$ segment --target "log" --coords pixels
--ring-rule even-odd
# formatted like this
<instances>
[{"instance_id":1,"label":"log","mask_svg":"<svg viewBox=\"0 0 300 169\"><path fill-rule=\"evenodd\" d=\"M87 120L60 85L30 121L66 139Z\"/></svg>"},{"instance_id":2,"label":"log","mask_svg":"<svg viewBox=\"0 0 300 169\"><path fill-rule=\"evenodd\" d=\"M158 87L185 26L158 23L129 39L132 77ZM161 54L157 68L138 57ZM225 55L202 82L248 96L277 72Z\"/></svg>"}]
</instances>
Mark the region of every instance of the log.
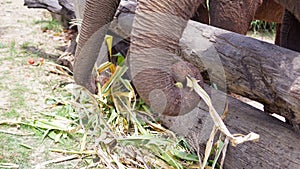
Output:
<instances>
[{"instance_id":1,"label":"log","mask_svg":"<svg viewBox=\"0 0 300 169\"><path fill-rule=\"evenodd\" d=\"M300 138L298 133L293 132L292 127L273 117L256 110L251 106L245 105L236 100L232 99L230 103L229 110L231 110L226 119L225 122L231 132L236 133L248 133L251 131L258 133L260 135L260 139L258 143L248 142L234 147L230 146L226 158L226 162L225 167L229 169L232 168L261 168L265 169L270 168L274 169L291 168L299 168L300 164L300 144Z\"/></svg>"},{"instance_id":2,"label":"log","mask_svg":"<svg viewBox=\"0 0 300 169\"><path fill-rule=\"evenodd\" d=\"M254 132L260 135L260 138L258 142L248 142L240 144L235 147L229 145L225 160L224 169L237 169L235 168L251 169L255 168L268 169L299 168L300 164L300 137L297 133L293 132L292 126L279 120L278 119L263 112L234 98L229 97L228 99L229 109L225 122L225 123L231 133L236 134L236 133L247 134L250 132ZM188 114L183 116L173 117L162 116L161 119L166 126L180 135L184 136L192 147L197 150L197 146L200 147L200 152L203 153L206 142L212 128L213 123L206 107L202 102L198 107ZM212 92L221 97L215 98L215 103L222 103L226 94L216 91ZM216 109L220 108L218 104L215 104Z\"/></svg>"},{"instance_id":3,"label":"log","mask_svg":"<svg viewBox=\"0 0 300 169\"><path fill-rule=\"evenodd\" d=\"M62 9L62 6L60 6L58 0L53 0L55 1L51 0L24 0L24 6L27 6L29 8L39 8L46 9L51 12L59 14Z\"/></svg>"},{"instance_id":4,"label":"log","mask_svg":"<svg viewBox=\"0 0 300 169\"><path fill-rule=\"evenodd\" d=\"M285 117L288 121L292 123L295 128L299 130L300 118L300 53L296 52L265 42L210 26L190 21L183 34L180 44L182 51L182 57L199 68L203 72L207 72L209 76L205 77L212 84L216 84L221 90L238 94L262 103L266 112L279 114Z\"/></svg>"},{"instance_id":5,"label":"log","mask_svg":"<svg viewBox=\"0 0 300 169\"><path fill-rule=\"evenodd\" d=\"M266 112L278 114L284 116L289 123L293 124L294 128L299 130L300 118L300 65L300 54L296 52L265 42L210 26L195 22L189 21L187 28L186 28L180 43L183 59L193 64L201 70L205 76L207 72L206 80L211 84L215 84L222 90L231 93L235 93L262 103ZM114 31L120 34L118 30L114 28Z\"/></svg>"},{"instance_id":6,"label":"log","mask_svg":"<svg viewBox=\"0 0 300 169\"><path fill-rule=\"evenodd\" d=\"M74 9L74 5L72 0L24 0L24 6L26 6L29 8L39 8L46 9L53 14L52 17L59 21L66 28L70 26L69 21L70 23L71 19L75 19L76 18Z\"/></svg>"}]
</instances>

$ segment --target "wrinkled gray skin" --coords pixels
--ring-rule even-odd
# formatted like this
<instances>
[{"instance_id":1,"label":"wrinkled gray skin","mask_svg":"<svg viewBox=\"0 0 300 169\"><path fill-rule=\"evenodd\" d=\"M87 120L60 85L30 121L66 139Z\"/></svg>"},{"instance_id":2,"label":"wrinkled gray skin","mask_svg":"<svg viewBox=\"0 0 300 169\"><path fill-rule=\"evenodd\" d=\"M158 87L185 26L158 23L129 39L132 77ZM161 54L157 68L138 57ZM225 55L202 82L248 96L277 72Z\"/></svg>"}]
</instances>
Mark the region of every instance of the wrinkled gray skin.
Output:
<instances>
[{"instance_id":1,"label":"wrinkled gray skin","mask_svg":"<svg viewBox=\"0 0 300 169\"><path fill-rule=\"evenodd\" d=\"M297 19L292 13L287 10L286 10L284 15L281 29L281 33L280 46L300 52L300 23Z\"/></svg>"},{"instance_id":2,"label":"wrinkled gray skin","mask_svg":"<svg viewBox=\"0 0 300 169\"><path fill-rule=\"evenodd\" d=\"M128 59L133 83L142 99L157 112L169 115L175 115L187 113L195 107L199 101L199 97L188 87L179 88L175 85L176 81L185 84L184 80L186 75L191 75L200 79L199 74L192 65L183 63L177 55L179 48L178 43L189 18L191 18L199 5L205 1L200 0L139 0L139 5L137 9L133 25L130 52ZM84 86L94 93L95 91L94 80L91 73L99 51L106 29L102 27L111 21L119 3L119 0L87 0L78 47L76 54L74 73L76 83ZM260 3L256 1L248 7L252 14L256 11L251 8L257 8ZM90 41L92 45L83 48L87 41ZM294 13L295 9L287 4L286 8L291 8ZM276 0L279 2L284 4L284 0ZM210 0L211 4L217 0ZM105 31L96 31L100 28ZM294 14L297 18L298 13ZM296 7L300 1L294 6ZM237 4L237 8L241 8ZM94 34L97 38L93 38Z\"/></svg>"},{"instance_id":3,"label":"wrinkled gray skin","mask_svg":"<svg viewBox=\"0 0 300 169\"><path fill-rule=\"evenodd\" d=\"M284 7L285 7L285 9L291 12L295 17L296 18L299 20L300 20L300 1L296 0L275 0L276 2Z\"/></svg>"},{"instance_id":4,"label":"wrinkled gray skin","mask_svg":"<svg viewBox=\"0 0 300 169\"><path fill-rule=\"evenodd\" d=\"M300 1L298 0L274 0L278 3L286 8L286 10L283 19L281 31L281 42L280 46L281 46L300 52L300 5Z\"/></svg>"},{"instance_id":5,"label":"wrinkled gray skin","mask_svg":"<svg viewBox=\"0 0 300 169\"><path fill-rule=\"evenodd\" d=\"M107 24L111 22L115 14L117 8L121 0L87 0L86 2L85 9L78 43L75 55L74 70L74 78L77 84L81 85L85 87L92 92L95 92L96 89L94 80L92 74L92 70L95 63L97 59L99 51L105 35L107 31ZM89 45L85 44L89 43Z\"/></svg>"}]
</instances>

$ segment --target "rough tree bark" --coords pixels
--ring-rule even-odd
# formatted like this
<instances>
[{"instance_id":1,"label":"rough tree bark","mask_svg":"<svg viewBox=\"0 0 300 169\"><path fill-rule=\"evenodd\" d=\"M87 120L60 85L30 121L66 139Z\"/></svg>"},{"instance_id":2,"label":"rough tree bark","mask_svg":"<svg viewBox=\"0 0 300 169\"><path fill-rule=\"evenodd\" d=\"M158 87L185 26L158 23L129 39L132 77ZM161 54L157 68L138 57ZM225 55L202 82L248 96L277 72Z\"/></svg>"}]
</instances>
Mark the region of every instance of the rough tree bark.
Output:
<instances>
[{"instance_id":1,"label":"rough tree bark","mask_svg":"<svg viewBox=\"0 0 300 169\"><path fill-rule=\"evenodd\" d=\"M232 133L249 133L250 131L257 132L260 136L260 140L256 143L250 142L233 147L229 147L228 153L226 157L226 163L225 168L231 169L236 168L260 168L267 169L298 168L300 165L300 138L298 134L294 132L291 126L289 126L275 118L259 111L250 106L243 104L236 100L231 100L229 108L230 113L228 115L225 122Z\"/></svg>"},{"instance_id":2,"label":"rough tree bark","mask_svg":"<svg viewBox=\"0 0 300 169\"><path fill-rule=\"evenodd\" d=\"M181 44L184 59L201 69L209 72L209 76L211 83L215 83L221 88L225 89L229 92L232 92L260 102L265 105L265 111L282 115L298 129L300 122L300 54L296 52L264 42L248 37L198 23L190 21L182 38ZM219 66L215 63L220 63Z\"/></svg>"},{"instance_id":3,"label":"rough tree bark","mask_svg":"<svg viewBox=\"0 0 300 169\"><path fill-rule=\"evenodd\" d=\"M218 88L228 92L233 92L258 101L264 104L267 112L273 112L283 115L297 127L299 123L300 105L300 85L299 81L300 77L300 54L274 45L220 29L190 21L185 31L181 40L182 58L195 65L207 75L206 78L211 83L217 84ZM228 169L235 168L243 168L247 169L256 168L272 169L289 168L298 168L300 164L299 152L300 148L300 134L295 132L292 126L277 119L261 111L232 98L228 98L229 112L225 120L226 125L232 133L239 133L246 134L252 131L260 134L260 140L256 143L244 143L235 147L229 146L225 160L225 164L224 168ZM203 146L206 142L213 124L206 107L203 102L190 113L186 115L177 117L162 117L163 123L172 130L180 134L184 135L194 148L199 150L198 145ZM214 90L209 90L215 107L220 114L224 109L226 100L219 92Z\"/></svg>"},{"instance_id":4,"label":"rough tree bark","mask_svg":"<svg viewBox=\"0 0 300 169\"><path fill-rule=\"evenodd\" d=\"M251 169L255 168L266 169L276 169L291 168L289 169L299 168L300 164L300 136L294 132L291 126L253 107L233 98L229 97L228 99L229 109L225 122L225 123L229 130L234 134L240 133L243 134L247 134L250 132L254 132L260 135L260 138L258 142L248 142L237 145L237 147L229 146L226 155L224 167L226 169ZM213 123L206 107L202 102L199 106L190 113L183 116L173 117L160 117L164 124L172 130L186 138L192 147L197 150L199 146L200 153L204 152L204 147L212 128ZM215 97L215 106L218 110L219 103L223 101L222 93L215 91L213 93L218 93L219 97Z\"/></svg>"}]
</instances>

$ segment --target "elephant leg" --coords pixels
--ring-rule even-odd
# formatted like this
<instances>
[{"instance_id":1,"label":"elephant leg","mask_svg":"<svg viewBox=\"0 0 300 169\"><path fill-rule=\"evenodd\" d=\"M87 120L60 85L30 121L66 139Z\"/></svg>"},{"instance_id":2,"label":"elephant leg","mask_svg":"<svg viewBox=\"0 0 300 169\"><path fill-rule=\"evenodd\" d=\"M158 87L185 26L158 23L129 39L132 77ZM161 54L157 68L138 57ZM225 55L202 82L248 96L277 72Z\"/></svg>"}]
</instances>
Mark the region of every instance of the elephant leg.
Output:
<instances>
[{"instance_id":1,"label":"elephant leg","mask_svg":"<svg viewBox=\"0 0 300 169\"><path fill-rule=\"evenodd\" d=\"M87 0L86 2L85 9L78 43L75 55L74 70L74 78L76 83L85 87L91 92L95 92L96 89L94 80L92 76L92 72L93 68L98 56L100 48L102 44L105 35L107 31L108 25L112 20L119 4L120 0Z\"/></svg>"},{"instance_id":2,"label":"elephant leg","mask_svg":"<svg viewBox=\"0 0 300 169\"><path fill-rule=\"evenodd\" d=\"M258 7L257 11L256 11L254 19L257 20L261 20L269 22L281 23L284 11L284 7L279 4L273 0L263 0L263 1L262 5Z\"/></svg>"},{"instance_id":3,"label":"elephant leg","mask_svg":"<svg viewBox=\"0 0 300 169\"><path fill-rule=\"evenodd\" d=\"M139 0L139 4L136 13L135 19L133 23L130 51L128 59L131 76L133 83L139 95L155 112L167 115L177 115L187 113L196 107L200 100L200 97L186 85L186 76L189 75L201 80L201 76L198 70L192 65L181 60L176 54L179 49L179 40L187 23L188 19L192 17L201 1L199 0ZM177 85L181 83L183 85Z\"/></svg>"},{"instance_id":4,"label":"elephant leg","mask_svg":"<svg viewBox=\"0 0 300 169\"><path fill-rule=\"evenodd\" d=\"M255 15L255 13L258 8L262 3L262 0L211 0L209 1L210 17L210 24L217 27L238 33L242 34L246 34L249 28L250 24L253 19Z\"/></svg>"},{"instance_id":5,"label":"elephant leg","mask_svg":"<svg viewBox=\"0 0 300 169\"><path fill-rule=\"evenodd\" d=\"M280 46L293 50L300 52L300 23L292 13L287 10L286 10L284 14L283 20L281 28L281 40L280 38L281 43Z\"/></svg>"},{"instance_id":6,"label":"elephant leg","mask_svg":"<svg viewBox=\"0 0 300 169\"><path fill-rule=\"evenodd\" d=\"M269 22L275 22L276 24L276 32L275 43L276 45L280 45L280 29L283 15L284 11L284 7L279 4L273 0L263 0L263 2L261 6L256 11L254 19L257 20L261 20Z\"/></svg>"},{"instance_id":7,"label":"elephant leg","mask_svg":"<svg viewBox=\"0 0 300 169\"><path fill-rule=\"evenodd\" d=\"M276 23L276 29L275 42L276 45L280 46L280 39L281 25L280 23Z\"/></svg>"},{"instance_id":8,"label":"elephant leg","mask_svg":"<svg viewBox=\"0 0 300 169\"><path fill-rule=\"evenodd\" d=\"M196 12L191 19L192 20L202 23L207 24L209 24L209 17L208 6L207 8L206 2L201 4L200 4Z\"/></svg>"},{"instance_id":9,"label":"elephant leg","mask_svg":"<svg viewBox=\"0 0 300 169\"><path fill-rule=\"evenodd\" d=\"M273 0L276 2L281 5L287 10L291 12L295 17L296 18L299 20L300 20L300 1L298 0Z\"/></svg>"}]
</instances>

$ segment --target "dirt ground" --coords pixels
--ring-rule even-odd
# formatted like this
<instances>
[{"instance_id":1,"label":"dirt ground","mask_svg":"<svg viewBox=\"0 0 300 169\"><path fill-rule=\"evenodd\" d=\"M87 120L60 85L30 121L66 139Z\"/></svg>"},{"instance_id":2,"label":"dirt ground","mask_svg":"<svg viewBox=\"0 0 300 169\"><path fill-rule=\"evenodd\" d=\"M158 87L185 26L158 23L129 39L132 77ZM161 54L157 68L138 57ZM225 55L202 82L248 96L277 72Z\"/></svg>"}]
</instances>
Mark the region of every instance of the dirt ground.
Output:
<instances>
[{"instance_id":1,"label":"dirt ground","mask_svg":"<svg viewBox=\"0 0 300 169\"><path fill-rule=\"evenodd\" d=\"M49 20L50 16L48 12L44 10L32 9L28 9L23 6L23 0L0 0L0 24L1 22L0 31L0 42L2 46L0 54L1 87L9 89L7 90L1 90L2 101L1 99L0 109L7 110L13 102L9 97L10 93L15 87L16 84L27 90L26 95L26 103L32 102L34 105L27 107L33 109L37 106L42 107L45 98L41 95L45 95L42 91L46 86L37 79L42 74L35 74L36 67L31 66L27 62L29 58L35 58L37 63L38 57L43 57L47 61L54 60L63 53L56 49L57 47L66 45L61 37L56 37L47 33L42 33L41 26L43 25L35 24L36 21ZM52 80L47 77L42 77L48 80ZM27 112L19 112L23 114Z\"/></svg>"},{"instance_id":2,"label":"dirt ground","mask_svg":"<svg viewBox=\"0 0 300 169\"><path fill-rule=\"evenodd\" d=\"M51 153L47 150L55 145L52 140L42 140L40 136L33 135L25 136L21 136L17 133L31 133L32 131L20 126L15 126L5 125L5 122L14 120L32 117L36 114L44 110L48 106L45 101L47 98L59 96L60 92L56 89L59 84L67 80L61 76L51 73L50 69L55 69L55 66L50 66L46 64L38 67L39 59L43 57L46 62L53 63L63 53L61 49L67 46L64 35L49 31L43 33L42 29L51 19L50 15L46 10L38 9L29 9L23 5L24 0L0 0L0 169L6 163L17 164L21 168L34 168L37 164L62 156L59 154ZM71 164L62 164L64 165L49 166L46 168L73 168ZM31 58L35 60L35 64L31 65L27 62ZM29 148L23 145L31 147Z\"/></svg>"}]
</instances>

